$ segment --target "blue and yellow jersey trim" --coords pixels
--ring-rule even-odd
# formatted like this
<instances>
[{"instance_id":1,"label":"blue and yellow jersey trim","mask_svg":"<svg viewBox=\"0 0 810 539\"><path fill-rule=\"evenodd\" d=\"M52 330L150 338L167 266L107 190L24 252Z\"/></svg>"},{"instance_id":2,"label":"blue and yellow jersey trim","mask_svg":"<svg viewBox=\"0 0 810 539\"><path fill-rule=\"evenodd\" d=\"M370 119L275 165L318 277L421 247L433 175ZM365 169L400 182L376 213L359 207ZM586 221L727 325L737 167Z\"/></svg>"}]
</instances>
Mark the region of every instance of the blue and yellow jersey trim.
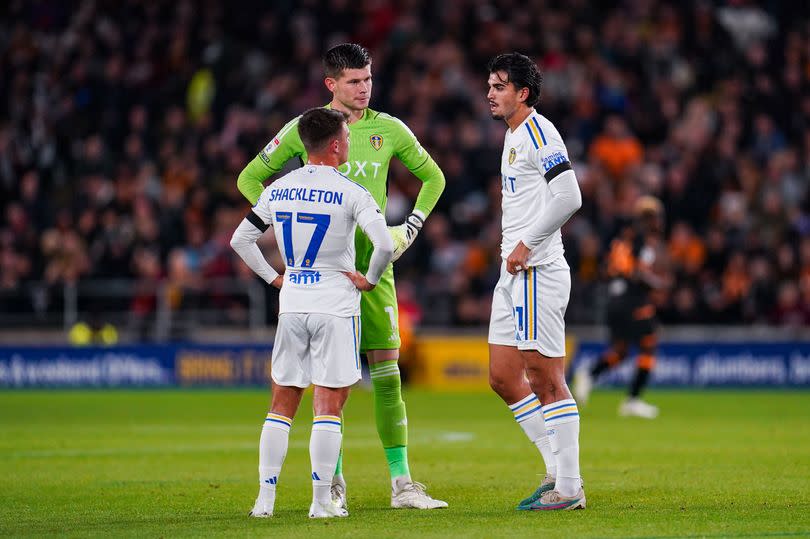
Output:
<instances>
[{"instance_id":1,"label":"blue and yellow jersey trim","mask_svg":"<svg viewBox=\"0 0 810 539\"><path fill-rule=\"evenodd\" d=\"M543 146L547 145L547 141L536 117L537 116L531 116L524 124L534 145L535 149L539 149Z\"/></svg>"},{"instance_id":2,"label":"blue and yellow jersey trim","mask_svg":"<svg viewBox=\"0 0 810 539\"><path fill-rule=\"evenodd\" d=\"M313 425L320 424L330 424L340 426L341 424L341 418L337 416L329 415L318 415L313 418Z\"/></svg>"},{"instance_id":3,"label":"blue and yellow jersey trim","mask_svg":"<svg viewBox=\"0 0 810 539\"><path fill-rule=\"evenodd\" d=\"M523 327L524 335L524 339L529 341L537 339L537 288L536 267L529 267L523 272L524 282L524 322Z\"/></svg>"},{"instance_id":4,"label":"blue and yellow jersey trim","mask_svg":"<svg viewBox=\"0 0 810 539\"><path fill-rule=\"evenodd\" d=\"M291 427L291 419L281 415L272 413L268 413L265 422L268 422L281 424L287 427Z\"/></svg>"},{"instance_id":5,"label":"blue and yellow jersey trim","mask_svg":"<svg viewBox=\"0 0 810 539\"><path fill-rule=\"evenodd\" d=\"M354 351L356 362L356 368L360 371L359 355L360 343L361 329L360 320L360 316L352 316L352 327L353 337Z\"/></svg>"}]
</instances>

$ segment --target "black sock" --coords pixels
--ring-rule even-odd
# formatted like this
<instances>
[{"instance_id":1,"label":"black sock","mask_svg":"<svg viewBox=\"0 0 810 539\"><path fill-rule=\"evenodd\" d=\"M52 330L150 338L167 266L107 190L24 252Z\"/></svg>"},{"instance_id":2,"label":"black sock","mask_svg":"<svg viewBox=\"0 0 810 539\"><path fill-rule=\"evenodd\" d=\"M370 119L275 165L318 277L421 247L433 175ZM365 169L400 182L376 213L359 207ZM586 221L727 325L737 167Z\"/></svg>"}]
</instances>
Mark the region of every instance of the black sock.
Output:
<instances>
[{"instance_id":1,"label":"black sock","mask_svg":"<svg viewBox=\"0 0 810 539\"><path fill-rule=\"evenodd\" d=\"M594 366L591 371L591 374L594 379L598 378L602 373L609 369L611 365L607 361L603 355L598 362Z\"/></svg>"},{"instance_id":2,"label":"black sock","mask_svg":"<svg viewBox=\"0 0 810 539\"><path fill-rule=\"evenodd\" d=\"M650 370L642 368L637 368L635 376L631 384L629 394L631 398L637 398L645 387L649 379Z\"/></svg>"}]
</instances>

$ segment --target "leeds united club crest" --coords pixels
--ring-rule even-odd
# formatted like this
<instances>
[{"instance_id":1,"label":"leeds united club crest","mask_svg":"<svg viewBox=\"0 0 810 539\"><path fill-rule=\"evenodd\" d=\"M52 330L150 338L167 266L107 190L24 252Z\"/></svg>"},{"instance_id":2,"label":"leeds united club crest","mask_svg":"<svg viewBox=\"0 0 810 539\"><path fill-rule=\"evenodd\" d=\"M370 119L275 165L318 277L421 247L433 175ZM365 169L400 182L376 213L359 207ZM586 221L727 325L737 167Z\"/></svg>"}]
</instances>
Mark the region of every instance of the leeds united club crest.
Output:
<instances>
[{"instance_id":1,"label":"leeds united club crest","mask_svg":"<svg viewBox=\"0 0 810 539\"><path fill-rule=\"evenodd\" d=\"M510 165L513 164L516 159L516 152L515 148L510 148L509 154L508 161Z\"/></svg>"},{"instance_id":2,"label":"leeds united club crest","mask_svg":"<svg viewBox=\"0 0 810 539\"><path fill-rule=\"evenodd\" d=\"M372 146L375 150L379 150L383 144L383 138L380 134L375 134L370 136L370 142Z\"/></svg>"}]
</instances>

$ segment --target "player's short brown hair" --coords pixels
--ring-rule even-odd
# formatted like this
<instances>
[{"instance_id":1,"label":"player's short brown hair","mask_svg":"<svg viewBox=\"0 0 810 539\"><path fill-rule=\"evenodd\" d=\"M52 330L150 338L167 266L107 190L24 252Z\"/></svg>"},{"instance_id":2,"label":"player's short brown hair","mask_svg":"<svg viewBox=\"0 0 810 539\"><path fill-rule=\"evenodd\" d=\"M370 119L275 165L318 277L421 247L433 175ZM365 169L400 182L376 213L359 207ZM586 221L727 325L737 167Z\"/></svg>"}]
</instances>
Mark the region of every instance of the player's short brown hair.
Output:
<instances>
[{"instance_id":1,"label":"player's short brown hair","mask_svg":"<svg viewBox=\"0 0 810 539\"><path fill-rule=\"evenodd\" d=\"M331 48L327 51L323 58L324 72L326 76L335 79L339 78L345 69L361 69L372 63L370 54L368 50L360 45L352 43L344 43Z\"/></svg>"},{"instance_id":2,"label":"player's short brown hair","mask_svg":"<svg viewBox=\"0 0 810 539\"><path fill-rule=\"evenodd\" d=\"M323 108L314 108L306 111L301 117L298 123L298 132L305 149L308 154L322 149L330 141L337 137L340 133L342 125L348 121L348 114L336 110Z\"/></svg>"}]
</instances>

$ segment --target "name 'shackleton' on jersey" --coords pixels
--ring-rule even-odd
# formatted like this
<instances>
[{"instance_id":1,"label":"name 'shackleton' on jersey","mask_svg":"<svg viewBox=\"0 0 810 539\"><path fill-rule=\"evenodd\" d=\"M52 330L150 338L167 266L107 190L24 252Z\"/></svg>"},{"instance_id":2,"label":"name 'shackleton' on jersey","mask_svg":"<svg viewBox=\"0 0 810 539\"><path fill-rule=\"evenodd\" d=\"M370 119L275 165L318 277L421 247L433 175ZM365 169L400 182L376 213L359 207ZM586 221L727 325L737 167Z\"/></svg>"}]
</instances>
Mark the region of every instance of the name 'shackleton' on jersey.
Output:
<instances>
[{"instance_id":1,"label":"name 'shackleton' on jersey","mask_svg":"<svg viewBox=\"0 0 810 539\"><path fill-rule=\"evenodd\" d=\"M286 266L283 285L280 294L280 313L297 312L316 312L345 317L360 315L360 292L343 273L355 271L355 232L357 225L364 229L373 221L384 219L376 202L365 188L345 177L333 167L308 164L291 172L265 188L252 211L267 225L273 226L275 237Z\"/></svg>"}]
</instances>

